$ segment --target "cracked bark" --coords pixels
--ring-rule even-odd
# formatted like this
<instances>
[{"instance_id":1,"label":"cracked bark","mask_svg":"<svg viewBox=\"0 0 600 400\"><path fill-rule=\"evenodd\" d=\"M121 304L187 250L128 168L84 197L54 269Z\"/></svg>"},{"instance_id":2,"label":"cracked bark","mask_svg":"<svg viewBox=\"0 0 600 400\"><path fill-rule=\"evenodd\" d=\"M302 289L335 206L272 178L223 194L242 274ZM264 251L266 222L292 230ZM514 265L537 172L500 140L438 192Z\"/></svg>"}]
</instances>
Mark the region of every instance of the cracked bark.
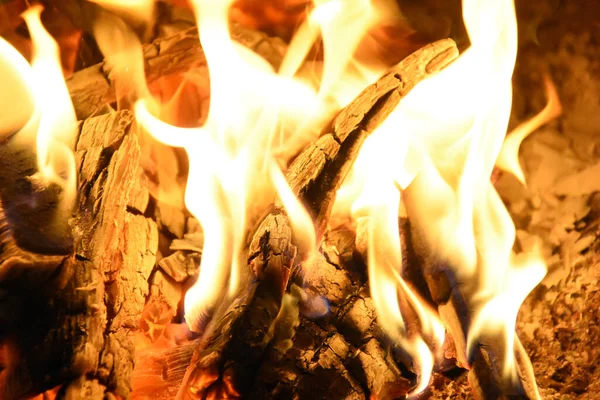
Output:
<instances>
[{"instance_id":1,"label":"cracked bark","mask_svg":"<svg viewBox=\"0 0 600 400\"><path fill-rule=\"evenodd\" d=\"M61 385L57 398L72 399L102 399L113 396L129 397L134 347L128 332L136 328L148 288L147 280L155 262L157 235L155 223L142 215L148 200L139 163L140 151L136 136L131 130L133 116L128 110L88 119L83 123L76 150L79 181L78 186L79 197L71 224L73 228L74 249L60 266L60 284L27 280L25 275L10 274L11 280L0 279L0 285L7 294L0 300L0 309L17 304L19 308L9 321L7 343L18 355L0 374L0 396L4 399L19 399ZM43 265L36 264L31 268L44 269Z\"/></svg>"},{"instance_id":2,"label":"cracked bark","mask_svg":"<svg viewBox=\"0 0 600 400\"><path fill-rule=\"evenodd\" d=\"M178 398L244 397L250 395L266 350L271 344L270 330L275 329L285 291L301 269L303 260L297 257L298 247L294 240L288 218L281 205L276 203L273 210L261 223L250 241L248 253L251 257L248 262L249 278L234 301L216 312L197 348L178 394ZM409 56L363 92L333 120L331 133L325 134L299 155L292 163L286 173L286 177L293 191L306 205L314 219L318 240L324 235L335 195L351 166L364 140L389 114L404 96L421 80L444 67L458 56L454 41L447 39L426 46Z\"/></svg>"}]
</instances>

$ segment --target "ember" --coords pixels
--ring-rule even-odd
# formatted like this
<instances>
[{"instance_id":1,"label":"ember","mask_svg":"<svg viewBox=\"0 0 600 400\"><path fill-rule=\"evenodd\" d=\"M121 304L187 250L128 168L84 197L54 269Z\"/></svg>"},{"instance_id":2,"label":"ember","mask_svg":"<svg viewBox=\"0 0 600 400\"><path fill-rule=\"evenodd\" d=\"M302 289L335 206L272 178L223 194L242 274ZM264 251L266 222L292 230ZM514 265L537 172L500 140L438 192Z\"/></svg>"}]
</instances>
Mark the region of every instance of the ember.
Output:
<instances>
[{"instance_id":1,"label":"ember","mask_svg":"<svg viewBox=\"0 0 600 400\"><path fill-rule=\"evenodd\" d=\"M452 398L558 398L559 393L594 397L598 334L583 321L597 319L596 281L598 208L597 153L587 119L600 109L600 83L586 68L600 58L595 21L569 25L586 7L514 0L466 0L445 5L429 0L418 6L402 0L229 0L43 1L34 5L14 0L0 4L0 71L4 77L0 100L0 398L118 399L323 398L339 399ZM541 37L554 29L571 32L560 40ZM556 52L531 49L531 39L544 49L559 46ZM565 323L579 315L577 330Z\"/></svg>"}]
</instances>

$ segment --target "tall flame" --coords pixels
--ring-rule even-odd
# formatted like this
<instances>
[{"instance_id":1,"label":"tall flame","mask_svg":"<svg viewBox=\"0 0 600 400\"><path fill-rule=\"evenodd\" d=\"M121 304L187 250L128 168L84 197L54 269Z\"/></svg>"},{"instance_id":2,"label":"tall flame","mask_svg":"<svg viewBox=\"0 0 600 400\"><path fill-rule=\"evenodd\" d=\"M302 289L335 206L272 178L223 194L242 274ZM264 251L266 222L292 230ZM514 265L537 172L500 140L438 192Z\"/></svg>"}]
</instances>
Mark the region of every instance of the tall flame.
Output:
<instances>
[{"instance_id":1,"label":"tall flame","mask_svg":"<svg viewBox=\"0 0 600 400\"><path fill-rule=\"evenodd\" d=\"M410 181L398 175L398 163L406 159L409 141L408 136L401 131L402 115L397 108L372 134L362 151L357 163L365 174L359 178L363 186L359 196L352 206L353 216L367 223L368 261L368 271L370 290L378 315L378 322L396 343L411 355L419 370L419 382L412 394L417 394L425 389L429 382L434 364L434 357L426 341L432 343L434 348L439 348L444 341L445 329L433 311L427 307L402 278L402 253L398 228L399 210L401 199L398 182L406 183ZM409 335L402 316L399 301L400 297L405 298L420 319L420 333Z\"/></svg>"},{"instance_id":2,"label":"tall flame","mask_svg":"<svg viewBox=\"0 0 600 400\"><path fill-rule=\"evenodd\" d=\"M76 177L74 156L72 151L74 147L77 133L77 121L71 99L63 77L58 46L56 42L42 25L41 18L42 6L34 6L26 11L23 15L30 31L34 47L32 66L34 78L33 85L41 112L40 123L37 133L37 153L39 170L46 179L61 182L71 196L75 194ZM62 177L61 172L67 175Z\"/></svg>"},{"instance_id":3,"label":"tall flame","mask_svg":"<svg viewBox=\"0 0 600 400\"><path fill-rule=\"evenodd\" d=\"M232 40L229 33L228 12L233 1L196 0L191 2L197 19L200 39L208 64L211 97L207 120L201 128L178 128L160 121L161 107L147 95L147 89L137 83L139 100L135 106L136 117L141 126L158 140L168 145L183 147L189 156L189 175L185 195L186 207L198 218L205 232L205 241L198 282L186 293L185 304L186 318L192 329L199 329L206 314L215 306L225 286L230 296L236 291L246 262L243 258L248 224L258 218L277 196L289 215L292 229L297 240L301 257L309 257L316 249L316 234L311 218L285 181L281 168L306 143L321 132L323 122L351 98L347 93L357 94L377 73L358 74L351 68L355 63L352 55L360 39L374 20L369 2L363 0L351 1L317 1L305 24L293 40L278 72L259 55ZM318 87L312 86L302 70L306 57L320 35L323 40L326 58ZM131 48L132 39L116 50L104 34L100 44L111 53L111 60L123 64L119 58L128 56L122 50ZM353 77L348 85L348 76Z\"/></svg>"},{"instance_id":4,"label":"tall flame","mask_svg":"<svg viewBox=\"0 0 600 400\"><path fill-rule=\"evenodd\" d=\"M44 183L58 183L63 189L63 200L59 205L69 211L72 206L76 191L75 164L73 150L78 129L74 109L64 80L57 43L44 28L41 22L42 6L34 6L27 10L23 15L29 29L33 44L33 59L31 65L9 44L0 37L0 65L6 85L0 95L3 117L3 129L9 134L17 132L16 140L35 143L35 152L37 156L38 176Z\"/></svg>"},{"instance_id":5,"label":"tall flame","mask_svg":"<svg viewBox=\"0 0 600 400\"><path fill-rule=\"evenodd\" d=\"M352 208L356 217L369 219L368 261L371 291L382 326L419 360L430 358L428 351L418 353L414 344L409 342L400 311L398 295L409 298L417 310L420 303L401 278L400 246L398 240L398 207L401 200L405 203L411 223L417 227L429 249L453 268L459 287L466 293L473 316L465 351L470 354L481 337L500 332L505 339L504 378L510 380L517 375L513 351L516 318L520 305L545 274L545 266L539 253L514 254L515 227L507 210L490 181L491 174L500 154L499 164L523 179L516 157L519 145L525 136L558 113L557 99L550 86L550 102L542 114L516 130L508 138L503 148L512 102L511 80L517 53L517 26L513 0L463 0L463 17L472 45L452 64L414 88L387 120L368 140L356 163L351 184L339 190L342 198L362 189ZM438 320L426 309L419 318L429 323L431 331L443 333ZM426 386L429 372L422 370L417 392ZM399 189L405 189L406 195L401 199ZM433 366L427 362L421 362L421 366Z\"/></svg>"},{"instance_id":6,"label":"tall flame","mask_svg":"<svg viewBox=\"0 0 600 400\"><path fill-rule=\"evenodd\" d=\"M463 16L472 45L453 64L416 87L370 138L356 165L363 165L362 190L352 209L355 217L367 223L370 290L383 328L414 357L421 370L417 393L427 386L434 362L433 352L443 341L444 329L434 312L428 309L402 277L401 246L398 235L399 206L404 202L413 224L423 228L425 243L453 268L458 281L465 284L474 315L468 339L468 351L474 347L481 336L500 329L506 339L505 376L515 375L513 350L515 318L522 300L544 275L546 269L538 253L514 255L515 226L489 179L503 146L512 101L511 80L517 52L517 27L513 0L463 0ZM235 293L243 273L246 228L278 197L290 216L292 226L305 258L315 249L315 233L309 215L287 185L280 167L309 140L319 134L326 120L376 78L380 71L370 71L354 59L353 53L366 30L380 18L376 8L367 0L314 0L314 7L294 38L278 72L262 58L231 39L227 16L233 0L192 0L210 76L211 99L207 120L200 128L178 128L157 118L165 112L145 87L139 43L132 33L119 28L124 42L115 45L108 34L99 39L100 47L121 67L124 78L128 73L137 89L136 116L140 126L164 144L185 148L189 158L189 175L185 195L186 206L199 220L206 234L199 278L185 297L186 318L192 330L201 327L204 316L216 305L223 293ZM303 69L308 54L320 37L324 47L324 62L315 86L310 84ZM422 334L409 333L402 317L400 299L405 299L418 316ZM515 142L506 152L514 152L524 135L517 130Z\"/></svg>"}]
</instances>

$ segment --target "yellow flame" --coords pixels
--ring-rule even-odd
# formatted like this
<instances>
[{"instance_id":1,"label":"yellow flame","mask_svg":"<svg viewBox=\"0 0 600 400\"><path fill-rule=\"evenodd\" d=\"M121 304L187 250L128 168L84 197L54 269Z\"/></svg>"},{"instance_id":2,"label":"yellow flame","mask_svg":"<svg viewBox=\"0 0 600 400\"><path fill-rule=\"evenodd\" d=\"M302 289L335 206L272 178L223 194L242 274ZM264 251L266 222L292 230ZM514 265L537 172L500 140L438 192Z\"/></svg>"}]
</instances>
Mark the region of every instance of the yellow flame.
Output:
<instances>
[{"instance_id":1,"label":"yellow flame","mask_svg":"<svg viewBox=\"0 0 600 400\"><path fill-rule=\"evenodd\" d=\"M519 181L525 185L525 178L518 159L520 145L526 137L546 123L559 116L562 112L562 107L554 84L548 75L544 75L544 81L547 100L547 104L543 110L534 117L524 122L518 126L506 137L500 153L496 162L496 166L501 169L512 173Z\"/></svg>"},{"instance_id":2,"label":"yellow flame","mask_svg":"<svg viewBox=\"0 0 600 400\"><path fill-rule=\"evenodd\" d=\"M50 180L61 182L72 196L75 192L76 178L73 151L77 133L77 122L70 96L63 77L59 49L55 41L42 25L41 20L42 6L34 6L26 11L23 16L29 28L33 43L33 57L32 66L34 77L34 87L41 112L40 123L37 134L37 147L38 167L43 176ZM61 171L66 177L60 176Z\"/></svg>"},{"instance_id":3,"label":"yellow flame","mask_svg":"<svg viewBox=\"0 0 600 400\"><path fill-rule=\"evenodd\" d=\"M31 65L10 45L4 39L0 39L0 71L3 77L3 91L0 96L0 102L2 122L2 135L18 133L14 139L35 145L38 170L35 177L45 183L57 183L63 190L58 215L64 216L73 207L76 191L76 172L73 150L78 130L75 114L63 76L58 46L43 26L40 19L42 6L34 6L27 10L23 15L29 29L33 44L33 59Z\"/></svg>"},{"instance_id":4,"label":"yellow flame","mask_svg":"<svg viewBox=\"0 0 600 400\"><path fill-rule=\"evenodd\" d=\"M35 107L35 94L29 86L33 79L33 75L30 66L22 55L11 45L4 39L0 36L0 74L3 78L3 90L0 96L0 121L2 121L0 128L0 140L7 136L15 133L23 128L33 115Z\"/></svg>"},{"instance_id":5,"label":"yellow flame","mask_svg":"<svg viewBox=\"0 0 600 400\"><path fill-rule=\"evenodd\" d=\"M235 293L246 261L242 259L247 240L245 227L263 214L277 196L290 217L295 242L299 247L299 258L306 258L316 250L316 233L311 218L289 187L280 168L310 140L321 132L325 118L339 108L338 100L333 106L328 98L342 92L337 86L344 74L352 76L351 84L343 83L343 91L356 93L364 87L366 79L375 78L348 72L353 59L352 54L371 19L368 1L317 2L306 28L300 30L286 54L279 72L253 51L233 41L229 35L228 11L233 1L196 0L191 2L197 19L200 39L208 64L211 98L207 120L201 128L176 128L157 119L163 110L150 96L144 82L139 43L118 20L105 19L96 27L100 46L120 72L125 71L121 80L128 76L124 66L134 66L128 73L136 75L134 87L140 100L135 103L135 113L140 126L164 144L185 148L190 160L189 173L185 196L186 206L199 220L206 234L198 282L186 293L185 306L186 318L192 329L198 329L204 316L217 302L226 286L228 295ZM314 88L300 72L308 53L318 37L318 32L322 34L328 59L324 66L320 85ZM342 15L345 19L334 28L329 25ZM334 34L334 29L346 32L346 38ZM118 32L117 46L112 38Z\"/></svg>"},{"instance_id":6,"label":"yellow flame","mask_svg":"<svg viewBox=\"0 0 600 400\"><path fill-rule=\"evenodd\" d=\"M123 17L126 21L134 26L139 26L143 24L149 24L154 18L155 7L154 0L88 0L99 5L117 15Z\"/></svg>"},{"instance_id":7,"label":"yellow flame","mask_svg":"<svg viewBox=\"0 0 600 400\"><path fill-rule=\"evenodd\" d=\"M479 309L472 322L467 344L467 355L472 351L479 336L484 335L488 332L501 331L506 339L506 352L504 356L503 375L516 382L517 372L515 365L515 333L517 314L521 305L527 296L541 281L546 273L546 267L537 248L534 252L517 256L513 254L511 262L501 278L499 288L490 299Z\"/></svg>"},{"instance_id":8,"label":"yellow flame","mask_svg":"<svg viewBox=\"0 0 600 400\"><path fill-rule=\"evenodd\" d=\"M435 337L442 337L443 329L434 314L419 306L423 304L400 277L399 245L397 241L397 213L400 196L393 183L408 190L404 199L411 223L418 227L428 247L442 260L452 266L459 282L466 282L464 289L474 316L468 335L468 349L461 349L470 352L483 334L501 331L506 341L504 376L510 378L516 376L513 350L516 315L525 297L539 282L545 273L545 266L539 253L515 255L512 250L515 237L515 228L509 214L490 181L490 175L502 149L512 103L511 80L517 53L517 27L513 0L463 0L463 17L472 44L453 64L421 83L405 98L380 129L373 133L364 147L353 170L353 182L339 191L340 197L354 197L353 211L356 216L369 218L369 279L380 322L390 335L406 346L406 340L397 297L399 292L409 300L422 321L432 321L423 330L435 331ZM516 150L523 137L557 112L556 94L549 90L549 105L543 113L510 135L504 151L507 156L500 160L516 159ZM383 126L393 121L393 128ZM511 171L518 173L513 163ZM422 369L421 376L428 376Z\"/></svg>"},{"instance_id":9,"label":"yellow flame","mask_svg":"<svg viewBox=\"0 0 600 400\"><path fill-rule=\"evenodd\" d=\"M420 320L421 334L434 340L436 346L442 346L445 330L435 313L427 308L401 277L402 263L398 223L399 219L400 192L396 184L397 163L402 163L407 153L407 138L399 127L399 112L393 112L371 136L366 152L361 152L360 164L365 174L359 178L363 186L359 196L352 206L354 215L360 220L366 218L368 251L368 270L370 293L377 311L378 322L387 333L412 356L419 369L419 383L413 394L419 393L427 387L433 366L433 354L421 336L416 335L409 338L400 309L399 296L404 297L416 312Z\"/></svg>"},{"instance_id":10,"label":"yellow flame","mask_svg":"<svg viewBox=\"0 0 600 400\"><path fill-rule=\"evenodd\" d=\"M141 43L133 30L119 16L106 12L99 12L96 16L93 27L93 32L98 45L105 58L105 62L111 72L111 78L116 84L117 100L120 102L140 98L150 99L150 95L145 79L144 60Z\"/></svg>"},{"instance_id":11,"label":"yellow flame","mask_svg":"<svg viewBox=\"0 0 600 400\"><path fill-rule=\"evenodd\" d=\"M225 190L218 180L218 168L226 168L230 163L226 156L205 129L199 128L195 129L174 127L159 120L151 114L145 101L140 99L135 105L135 114L139 124L157 139L171 146L182 147L190 152L189 163L189 170L194 179L194 185L188 184L185 194L185 202L191 213L198 218L203 227L205 239L203 249L202 263L197 282L187 293L185 299L186 318L192 329L201 325L210 307L215 305L221 288L225 286L229 273L229 264L233 263L231 250L233 238L232 226L234 222L230 218Z\"/></svg>"}]
</instances>

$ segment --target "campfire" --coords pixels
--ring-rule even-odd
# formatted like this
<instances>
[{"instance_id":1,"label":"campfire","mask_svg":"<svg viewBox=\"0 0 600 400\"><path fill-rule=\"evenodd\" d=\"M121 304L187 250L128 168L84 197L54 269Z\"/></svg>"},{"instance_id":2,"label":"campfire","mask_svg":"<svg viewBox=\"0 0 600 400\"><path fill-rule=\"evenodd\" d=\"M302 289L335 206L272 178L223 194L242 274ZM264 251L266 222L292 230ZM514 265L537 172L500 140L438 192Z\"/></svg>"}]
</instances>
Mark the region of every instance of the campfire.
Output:
<instances>
[{"instance_id":1,"label":"campfire","mask_svg":"<svg viewBox=\"0 0 600 400\"><path fill-rule=\"evenodd\" d=\"M0 1L0 399L563 399L594 398L600 394L597 270L600 174L596 139L600 93L598 6L584 2L518 1L297 0L27 1Z\"/></svg>"}]
</instances>

